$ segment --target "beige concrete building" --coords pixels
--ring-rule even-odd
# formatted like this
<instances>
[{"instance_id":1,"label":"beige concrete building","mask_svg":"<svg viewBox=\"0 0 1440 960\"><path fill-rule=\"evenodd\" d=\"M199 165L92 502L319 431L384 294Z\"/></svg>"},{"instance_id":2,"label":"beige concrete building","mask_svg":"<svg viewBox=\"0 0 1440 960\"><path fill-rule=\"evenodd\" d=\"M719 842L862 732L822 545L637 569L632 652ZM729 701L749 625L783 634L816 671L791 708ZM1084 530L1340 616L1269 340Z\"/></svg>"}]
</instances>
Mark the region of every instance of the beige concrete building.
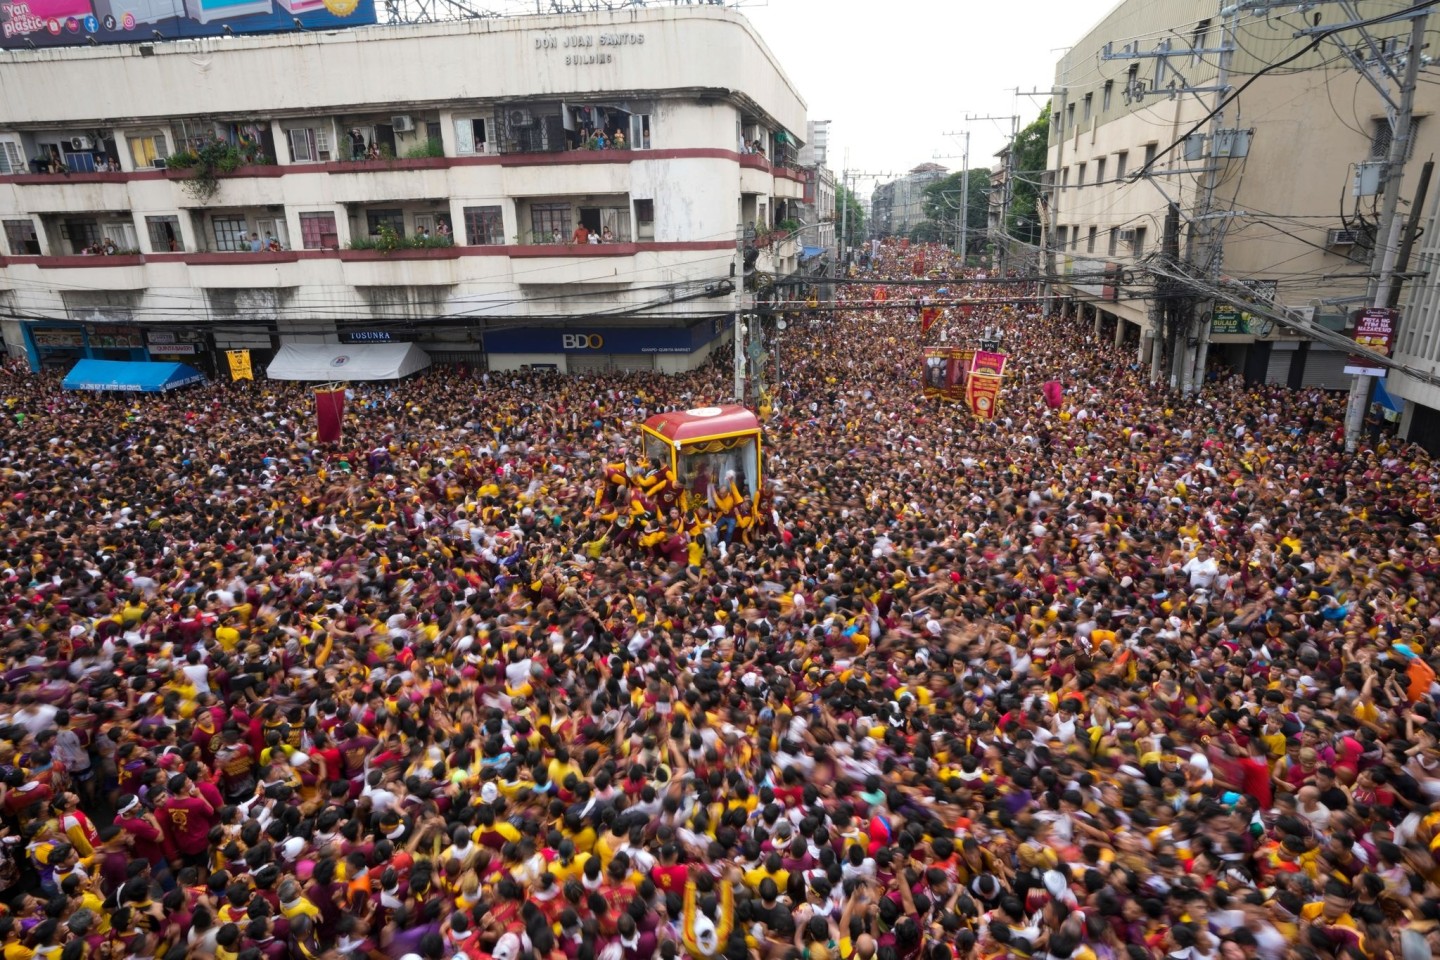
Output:
<instances>
[{"instance_id":1,"label":"beige concrete building","mask_svg":"<svg viewBox=\"0 0 1440 960\"><path fill-rule=\"evenodd\" d=\"M1108 336L1135 344L1138 363L1152 361L1153 299L1145 293L1143 260L1160 246L1168 202L1181 206L1180 251L1205 262L1205 225L1223 231L1218 274L1252 287L1338 331L1365 290L1378 197L1352 197L1354 166L1384 156L1391 134L1381 98L1342 58L1329 40L1285 67L1258 77L1224 113L1224 128L1240 134L1187 151L1185 143L1164 152L1206 116L1218 100L1214 88L1222 55L1229 55L1229 88L1236 88L1267 66L1302 50L1310 40L1293 34L1314 24L1315 11L1297 13L1292 4L1266 10L1241 2L1232 34L1223 29L1227 4L1212 0L1123 0L1057 63L1048 166L1054 181L1045 227L1057 251L1057 270L1084 277L1057 287ZM1210 366L1235 368L1253 381L1347 388L1343 354L1220 303L1208 338ZM1414 156L1422 159L1440 149L1440 86L1422 82L1417 96ZM1410 21L1399 20L1369 28L1385 50L1404 48ZM1164 58L1106 59L1127 49L1150 53L1167 42L1173 52ZM1369 18L1409 6L1400 0L1377 0L1362 7ZM1195 221L1212 168L1216 184L1209 218ZM1134 272L1137 283L1113 283L1102 278L1107 268ZM1406 169L1404 195L1412 194L1419 162ZM1327 23L1344 16L1336 5L1318 11ZM1440 22L1432 21L1430 47L1440 46ZM1149 175L1131 183L1132 174L1154 159Z\"/></svg>"},{"instance_id":2,"label":"beige concrete building","mask_svg":"<svg viewBox=\"0 0 1440 960\"><path fill-rule=\"evenodd\" d=\"M10 351L55 367L91 354L111 359L207 355L246 346L263 356L283 344L416 340L435 357L505 368L536 364L567 370L608 368L682 370L700 363L727 336L738 241L758 246L758 268L783 275L796 270L802 238L779 239L778 223L797 216L805 185L796 157L806 130L805 102L744 16L715 6L678 7L6 52L0 85L6 108L0 122L0 315L0 330ZM224 162L207 194L175 162L202 151ZM574 242L582 227L600 243Z\"/></svg>"}]
</instances>

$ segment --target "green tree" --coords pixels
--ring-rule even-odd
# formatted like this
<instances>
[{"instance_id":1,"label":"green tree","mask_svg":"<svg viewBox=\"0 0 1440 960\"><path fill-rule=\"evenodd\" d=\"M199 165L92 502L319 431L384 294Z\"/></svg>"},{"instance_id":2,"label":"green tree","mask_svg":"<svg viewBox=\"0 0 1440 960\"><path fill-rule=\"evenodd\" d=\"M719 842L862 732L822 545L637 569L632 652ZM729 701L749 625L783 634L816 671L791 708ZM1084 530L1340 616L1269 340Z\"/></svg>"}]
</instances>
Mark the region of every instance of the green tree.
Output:
<instances>
[{"instance_id":1,"label":"green tree","mask_svg":"<svg viewBox=\"0 0 1440 960\"><path fill-rule=\"evenodd\" d=\"M843 253L845 247L856 247L864 239L864 209L852 191L842 185L836 185L836 196L835 229ZM849 238L841 236L842 225ZM844 213L848 206L848 216Z\"/></svg>"},{"instance_id":2,"label":"green tree","mask_svg":"<svg viewBox=\"0 0 1440 960\"><path fill-rule=\"evenodd\" d=\"M928 185L924 190L923 207L926 222L934 226L927 232L927 237L954 245L958 243L959 223L959 206L966 195L964 188L965 171L958 171ZM990 170L976 168L969 171L967 231L967 254L983 249L989 210Z\"/></svg>"},{"instance_id":3,"label":"green tree","mask_svg":"<svg viewBox=\"0 0 1440 960\"><path fill-rule=\"evenodd\" d=\"M1041 183L1048 164L1048 145L1050 106L1048 101L1036 120L1021 130L1013 146L1014 155L1012 159L1014 178L1007 231L1012 236L1032 244L1039 244L1040 230L1037 206Z\"/></svg>"}]
</instances>

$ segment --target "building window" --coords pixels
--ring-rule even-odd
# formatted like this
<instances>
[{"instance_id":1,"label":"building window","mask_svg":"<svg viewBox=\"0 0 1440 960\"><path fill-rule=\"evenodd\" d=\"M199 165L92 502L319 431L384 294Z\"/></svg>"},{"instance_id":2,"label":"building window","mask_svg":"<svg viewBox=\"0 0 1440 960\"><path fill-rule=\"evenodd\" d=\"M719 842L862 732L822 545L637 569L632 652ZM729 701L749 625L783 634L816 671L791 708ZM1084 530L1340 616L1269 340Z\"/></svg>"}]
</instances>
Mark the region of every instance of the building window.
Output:
<instances>
[{"instance_id":1,"label":"building window","mask_svg":"<svg viewBox=\"0 0 1440 960\"><path fill-rule=\"evenodd\" d=\"M4 220L3 225L9 253L16 256L31 255L39 255L41 251L38 242L38 237L33 221L28 218L18 220Z\"/></svg>"},{"instance_id":2,"label":"building window","mask_svg":"<svg viewBox=\"0 0 1440 960\"><path fill-rule=\"evenodd\" d=\"M1157 153L1157 143L1150 143L1145 146L1145 168L1148 169L1155 161Z\"/></svg>"},{"instance_id":3,"label":"building window","mask_svg":"<svg viewBox=\"0 0 1440 960\"><path fill-rule=\"evenodd\" d=\"M1073 225L1070 229L1069 233L1071 244L1071 251L1078 250L1078 244L1080 237L1080 227L1077 225Z\"/></svg>"},{"instance_id":4,"label":"building window","mask_svg":"<svg viewBox=\"0 0 1440 960\"><path fill-rule=\"evenodd\" d=\"M1132 255L1138 257L1142 255L1144 250L1146 237L1146 228L1140 227L1135 229L1132 244Z\"/></svg>"},{"instance_id":5,"label":"building window","mask_svg":"<svg viewBox=\"0 0 1440 960\"><path fill-rule=\"evenodd\" d=\"M505 243L502 210L501 206L488 206L466 207L463 211L467 245L500 245Z\"/></svg>"},{"instance_id":6,"label":"building window","mask_svg":"<svg viewBox=\"0 0 1440 960\"><path fill-rule=\"evenodd\" d=\"M571 228L572 209L570 205L565 203L533 203L530 208L532 224L532 243L568 242L571 237Z\"/></svg>"},{"instance_id":7,"label":"building window","mask_svg":"<svg viewBox=\"0 0 1440 960\"><path fill-rule=\"evenodd\" d=\"M29 172L21 145L17 142L8 140L0 140L0 174L21 174Z\"/></svg>"},{"instance_id":8,"label":"building window","mask_svg":"<svg viewBox=\"0 0 1440 960\"><path fill-rule=\"evenodd\" d=\"M455 120L456 144L457 154L462 156L483 155L490 152L489 145L487 122L486 118L461 118Z\"/></svg>"},{"instance_id":9,"label":"building window","mask_svg":"<svg viewBox=\"0 0 1440 960\"><path fill-rule=\"evenodd\" d=\"M380 234L382 226L387 226L399 237L405 237L405 225L403 211L398 209L378 209L366 211L368 234L373 237Z\"/></svg>"},{"instance_id":10,"label":"building window","mask_svg":"<svg viewBox=\"0 0 1440 960\"><path fill-rule=\"evenodd\" d=\"M216 251L229 252L247 252L250 248L248 236L247 221L242 217L213 217L211 222Z\"/></svg>"},{"instance_id":11,"label":"building window","mask_svg":"<svg viewBox=\"0 0 1440 960\"><path fill-rule=\"evenodd\" d=\"M1056 234L1057 248L1063 250L1066 245L1066 234L1067 228L1063 226L1056 227Z\"/></svg>"},{"instance_id":12,"label":"building window","mask_svg":"<svg viewBox=\"0 0 1440 960\"><path fill-rule=\"evenodd\" d=\"M177 150L188 150L194 153L216 136L214 124L196 120L181 120L176 122L171 126L175 138Z\"/></svg>"},{"instance_id":13,"label":"building window","mask_svg":"<svg viewBox=\"0 0 1440 960\"><path fill-rule=\"evenodd\" d=\"M303 249L334 249L339 247L338 231L335 214L331 212L303 212L298 215L301 228L302 244Z\"/></svg>"},{"instance_id":14,"label":"building window","mask_svg":"<svg viewBox=\"0 0 1440 960\"><path fill-rule=\"evenodd\" d=\"M1061 172L1061 184L1062 188L1067 188L1069 185L1069 179L1070 171L1069 167L1064 167Z\"/></svg>"},{"instance_id":15,"label":"building window","mask_svg":"<svg viewBox=\"0 0 1440 960\"><path fill-rule=\"evenodd\" d=\"M166 139L162 134L143 136L132 136L127 138L128 144L135 170L157 166L157 160L163 161L168 155Z\"/></svg>"},{"instance_id":16,"label":"building window","mask_svg":"<svg viewBox=\"0 0 1440 960\"><path fill-rule=\"evenodd\" d=\"M631 149L651 149L651 117L647 114L631 114L629 122L628 145Z\"/></svg>"},{"instance_id":17,"label":"building window","mask_svg":"<svg viewBox=\"0 0 1440 960\"><path fill-rule=\"evenodd\" d=\"M330 137L330 131L320 128L295 128L285 132L290 145L291 157L293 163L324 162L333 159Z\"/></svg>"},{"instance_id":18,"label":"building window","mask_svg":"<svg viewBox=\"0 0 1440 960\"><path fill-rule=\"evenodd\" d=\"M169 215L167 216L146 216L146 222L148 235L152 252L183 252L183 242L177 216Z\"/></svg>"},{"instance_id":19,"label":"building window","mask_svg":"<svg viewBox=\"0 0 1440 960\"><path fill-rule=\"evenodd\" d=\"M1118 253L1119 228L1111 228L1109 232L1108 247L1108 256L1115 257Z\"/></svg>"},{"instance_id":20,"label":"building window","mask_svg":"<svg viewBox=\"0 0 1440 960\"><path fill-rule=\"evenodd\" d=\"M1192 64L1199 64L1203 58L1199 51L1204 48L1211 23L1211 19L1203 19L1196 24L1191 38L1192 54Z\"/></svg>"},{"instance_id":21,"label":"building window","mask_svg":"<svg viewBox=\"0 0 1440 960\"><path fill-rule=\"evenodd\" d=\"M1101 107L1102 113L1110 110L1112 105L1113 85L1113 80L1107 80L1103 86L1102 91L1102 105Z\"/></svg>"},{"instance_id":22,"label":"building window","mask_svg":"<svg viewBox=\"0 0 1440 960\"><path fill-rule=\"evenodd\" d=\"M634 201L637 230L637 239L641 241L653 241L655 233L654 214L654 204L653 199L638 199Z\"/></svg>"},{"instance_id":23,"label":"building window","mask_svg":"<svg viewBox=\"0 0 1440 960\"><path fill-rule=\"evenodd\" d=\"M1124 177L1127 170L1128 156L1128 152L1121 151L1116 156L1116 163L1115 178L1118 180Z\"/></svg>"},{"instance_id":24,"label":"building window","mask_svg":"<svg viewBox=\"0 0 1440 960\"><path fill-rule=\"evenodd\" d=\"M1093 94L1088 93L1084 96L1083 105L1083 109L1082 122L1087 122L1091 119L1092 109Z\"/></svg>"},{"instance_id":25,"label":"building window","mask_svg":"<svg viewBox=\"0 0 1440 960\"><path fill-rule=\"evenodd\" d=\"M114 221L101 224L101 236L102 242L108 240L120 253L139 253L139 247L134 222L128 221Z\"/></svg>"},{"instance_id":26,"label":"building window","mask_svg":"<svg viewBox=\"0 0 1440 960\"><path fill-rule=\"evenodd\" d=\"M1087 253L1093 254L1096 248L1097 232L1097 227L1092 226L1088 228L1087 243Z\"/></svg>"},{"instance_id":27,"label":"building window","mask_svg":"<svg viewBox=\"0 0 1440 960\"><path fill-rule=\"evenodd\" d=\"M1096 169L1095 184L1098 186L1105 184L1106 162L1105 158L1101 158L1096 161Z\"/></svg>"},{"instance_id":28,"label":"building window","mask_svg":"<svg viewBox=\"0 0 1440 960\"><path fill-rule=\"evenodd\" d=\"M1390 121L1384 117L1374 122L1370 153L1370 159L1375 160L1383 160L1388 158L1392 140L1392 126ZM1417 132L1421 119L1417 117L1411 119L1409 138L1406 147L1405 160L1412 159L1417 139Z\"/></svg>"},{"instance_id":29,"label":"building window","mask_svg":"<svg viewBox=\"0 0 1440 960\"><path fill-rule=\"evenodd\" d=\"M1066 130L1073 130L1075 127L1075 104L1072 103L1067 106L1067 113Z\"/></svg>"},{"instance_id":30,"label":"building window","mask_svg":"<svg viewBox=\"0 0 1440 960\"><path fill-rule=\"evenodd\" d=\"M1086 181L1087 165L1086 163L1080 163L1077 168L1076 184L1077 188L1084 186Z\"/></svg>"}]
</instances>

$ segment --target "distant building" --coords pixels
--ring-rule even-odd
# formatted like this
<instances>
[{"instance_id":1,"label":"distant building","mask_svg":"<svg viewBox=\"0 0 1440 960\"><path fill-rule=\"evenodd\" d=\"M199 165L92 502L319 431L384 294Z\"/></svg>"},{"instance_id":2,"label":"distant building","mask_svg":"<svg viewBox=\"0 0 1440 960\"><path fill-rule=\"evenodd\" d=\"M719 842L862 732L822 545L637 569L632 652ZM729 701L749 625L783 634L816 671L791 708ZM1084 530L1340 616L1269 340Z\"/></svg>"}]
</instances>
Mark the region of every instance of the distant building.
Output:
<instances>
[{"instance_id":1,"label":"distant building","mask_svg":"<svg viewBox=\"0 0 1440 960\"><path fill-rule=\"evenodd\" d=\"M871 215L875 236L906 236L926 218L924 214L924 192L926 187L949 174L947 167L933 163L923 163L912 169L906 176L884 184L877 185L872 201Z\"/></svg>"}]
</instances>

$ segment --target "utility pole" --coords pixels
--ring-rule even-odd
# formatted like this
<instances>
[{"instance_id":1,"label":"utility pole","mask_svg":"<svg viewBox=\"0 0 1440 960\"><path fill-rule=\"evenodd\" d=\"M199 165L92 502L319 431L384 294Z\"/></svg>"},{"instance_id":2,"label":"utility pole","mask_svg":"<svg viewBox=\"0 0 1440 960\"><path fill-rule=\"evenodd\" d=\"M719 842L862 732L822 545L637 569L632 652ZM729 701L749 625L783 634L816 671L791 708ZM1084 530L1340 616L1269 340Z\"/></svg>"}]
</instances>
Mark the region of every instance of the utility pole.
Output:
<instances>
[{"instance_id":1,"label":"utility pole","mask_svg":"<svg viewBox=\"0 0 1440 960\"><path fill-rule=\"evenodd\" d=\"M1424 45L1424 31L1428 19L1427 6L1418 1L1412 5L1419 11L1412 21L1398 108L1391 117L1392 131L1389 151L1381 171L1382 204L1376 245L1372 261L1371 300L1375 307L1384 308L1390 303L1392 285L1396 284L1395 271L1399 223L1397 212L1405 162L1411 146L1411 131L1415 93ZM1357 451L1373 380L1370 375L1356 374L1352 384L1345 415L1345 445L1347 453ZM1412 216L1422 216L1423 210L1412 210Z\"/></svg>"},{"instance_id":2,"label":"utility pole","mask_svg":"<svg viewBox=\"0 0 1440 960\"><path fill-rule=\"evenodd\" d=\"M961 156L962 160L961 202L957 214L957 244L963 263L967 252L968 216L969 152L970 138L970 133L967 129L963 134L965 140L964 148ZM958 137L963 135L959 133L946 133L945 136Z\"/></svg>"},{"instance_id":3,"label":"utility pole","mask_svg":"<svg viewBox=\"0 0 1440 960\"><path fill-rule=\"evenodd\" d=\"M1057 128L1057 159L1053 174L1047 215L1044 219L1045 280L1042 293L1045 317L1052 315L1055 284L1053 278L1057 276L1056 261L1056 243L1058 226L1059 202L1062 186L1058 181L1063 164L1065 141L1070 132L1066 128L1068 88L1062 86L1048 91L1034 90L1026 92L1017 91L1017 95L1059 97L1060 101L1058 113L1059 121L1053 125Z\"/></svg>"},{"instance_id":4,"label":"utility pole","mask_svg":"<svg viewBox=\"0 0 1440 960\"><path fill-rule=\"evenodd\" d=\"M1215 211L1215 192L1225 168L1224 159L1244 157L1248 151L1248 131L1226 129L1224 104L1230 93L1229 76L1231 59L1236 46L1234 34L1239 22L1239 6L1220 0L1221 40L1216 48L1206 48L1202 37L1195 48L1176 48L1170 39L1163 40L1152 50L1140 50L1137 43L1130 43L1117 53L1109 43L1103 50L1101 60L1155 60L1154 76L1148 87L1139 77L1123 91L1128 103L1132 98L1143 101L1147 94L1167 94L1172 97L1213 93L1215 100L1210 116L1204 183L1191 215L1185 217L1195 230L1186 243L1185 260L1196 267L1198 274L1214 285L1222 274L1224 229L1229 213ZM1195 301L1191 300L1182 317L1166 306L1157 313L1179 330L1154 331L1156 339L1168 337L1171 389L1188 396L1203 382L1213 302L1200 322L1194 313ZM1171 60L1202 59L1207 56L1217 57L1216 81L1207 85L1192 85L1171 64ZM1180 268L1178 254L1171 267Z\"/></svg>"},{"instance_id":5,"label":"utility pole","mask_svg":"<svg viewBox=\"0 0 1440 960\"><path fill-rule=\"evenodd\" d=\"M733 395L738 403L744 403L745 395L745 327L746 315L745 311L746 299L744 254L746 237L744 223L737 226L736 252L733 273L735 287L733 292L734 306L733 341L734 348L733 365Z\"/></svg>"},{"instance_id":6,"label":"utility pole","mask_svg":"<svg viewBox=\"0 0 1440 960\"><path fill-rule=\"evenodd\" d=\"M1000 226L1002 232L1006 230L1013 187L1013 169L1015 146L1018 137L1020 116L1016 114L1007 116L966 116L967 123L973 121L990 121L1007 120L1011 121L1010 146L1006 149L1004 179L1001 200ZM999 268L1000 276L1006 276L1008 244L999 244ZM996 242L996 237L990 237L992 244ZM1017 97L1020 91L1015 87Z\"/></svg>"}]
</instances>

